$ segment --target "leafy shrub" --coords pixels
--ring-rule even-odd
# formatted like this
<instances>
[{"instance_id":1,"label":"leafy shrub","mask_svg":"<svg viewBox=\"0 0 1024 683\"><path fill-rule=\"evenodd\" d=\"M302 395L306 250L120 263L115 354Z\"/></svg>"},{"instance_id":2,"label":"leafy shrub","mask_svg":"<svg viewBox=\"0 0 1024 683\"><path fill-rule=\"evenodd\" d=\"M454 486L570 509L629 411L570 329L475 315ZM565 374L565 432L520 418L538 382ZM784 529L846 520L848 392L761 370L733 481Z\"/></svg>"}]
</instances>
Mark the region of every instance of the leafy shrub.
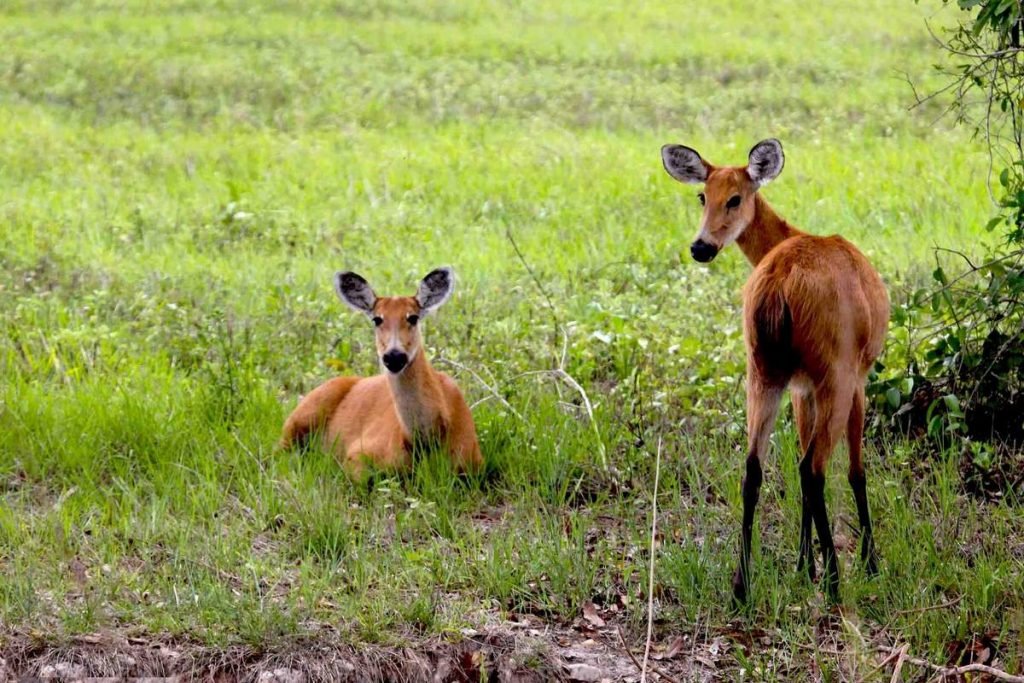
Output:
<instances>
[{"instance_id":1,"label":"leafy shrub","mask_svg":"<svg viewBox=\"0 0 1024 683\"><path fill-rule=\"evenodd\" d=\"M965 454L976 467L986 470L999 463L994 450L977 442L992 442L1004 447L1024 445L1024 158L1024 63L1020 62L1020 29L1024 16L1019 3L1002 0L957 0L957 5L969 16L951 32L944 46L957 63L941 67L952 79L941 92L953 93L949 111L987 141L992 159L1006 162L993 193L999 197L997 213L986 226L990 232L999 230L1002 238L979 265L961 251L939 248L931 285L908 293L893 306L889 367L877 365L867 390L889 424ZM953 274L945 256L958 256L967 264Z\"/></svg>"}]
</instances>

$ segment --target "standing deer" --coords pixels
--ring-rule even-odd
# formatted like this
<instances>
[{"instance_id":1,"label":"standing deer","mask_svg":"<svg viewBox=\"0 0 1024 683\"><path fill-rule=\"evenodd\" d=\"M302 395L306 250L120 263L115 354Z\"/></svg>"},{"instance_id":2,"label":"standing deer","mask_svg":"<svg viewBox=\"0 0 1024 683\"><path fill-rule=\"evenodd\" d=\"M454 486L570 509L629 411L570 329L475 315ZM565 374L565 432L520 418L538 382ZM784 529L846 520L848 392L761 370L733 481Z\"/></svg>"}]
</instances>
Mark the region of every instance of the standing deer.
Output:
<instances>
[{"instance_id":1,"label":"standing deer","mask_svg":"<svg viewBox=\"0 0 1024 683\"><path fill-rule=\"evenodd\" d=\"M350 475L360 475L366 460L381 469L402 469L410 467L414 445L433 442L446 449L457 471L475 470L483 463L471 413L456 383L448 376L433 369L425 355L419 322L447 301L454 289L454 272L449 268L438 268L424 277L414 297L378 297L364 278L353 272L337 272L334 281L336 292L344 303L369 317L375 326L376 348L384 372L371 377L339 377L324 383L305 397L285 422L280 446L284 448L305 440L314 432L322 433L326 446L335 450Z\"/></svg>"},{"instance_id":2,"label":"standing deer","mask_svg":"<svg viewBox=\"0 0 1024 683\"><path fill-rule=\"evenodd\" d=\"M684 183L705 184L698 198L704 207L699 232L690 249L693 259L709 263L720 250L735 241L754 268L743 290L744 333L747 355L747 414L748 446L743 491L742 549L732 584L735 600L745 602L748 594L752 525L762 479L761 461L769 444L783 390L789 386L801 449L802 520L798 572L806 565L811 581L816 576L810 525L815 526L822 551L827 596L837 601L839 578L837 560L824 498L826 465L845 429L849 453L849 482L854 493L861 531L860 557L869 575L878 571L867 501L862 447L866 375L883 348L889 315L888 295L880 276L856 247L838 235L823 237L801 232L776 214L757 190L783 171L784 155L780 141L768 138L751 148L746 167L715 167L704 160L695 150L677 144L662 147L663 166L672 177Z\"/></svg>"}]
</instances>

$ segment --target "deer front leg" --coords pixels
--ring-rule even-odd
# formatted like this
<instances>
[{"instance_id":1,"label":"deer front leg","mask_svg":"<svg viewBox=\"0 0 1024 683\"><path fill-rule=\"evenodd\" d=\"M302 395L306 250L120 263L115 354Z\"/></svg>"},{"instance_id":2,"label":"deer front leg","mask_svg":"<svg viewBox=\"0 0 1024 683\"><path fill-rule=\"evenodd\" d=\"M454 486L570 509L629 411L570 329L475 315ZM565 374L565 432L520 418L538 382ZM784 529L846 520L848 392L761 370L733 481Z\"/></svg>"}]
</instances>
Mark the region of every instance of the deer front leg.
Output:
<instances>
[{"instance_id":1,"label":"deer front leg","mask_svg":"<svg viewBox=\"0 0 1024 683\"><path fill-rule=\"evenodd\" d=\"M757 379L751 378L748 382L747 405L748 439L748 451L745 474L742 485L743 502L742 535L739 562L733 578L732 585L734 598L737 603L745 603L749 592L750 572L750 560L753 522L762 480L761 460L766 451L774 425L782 393L782 386L766 385Z\"/></svg>"}]
</instances>

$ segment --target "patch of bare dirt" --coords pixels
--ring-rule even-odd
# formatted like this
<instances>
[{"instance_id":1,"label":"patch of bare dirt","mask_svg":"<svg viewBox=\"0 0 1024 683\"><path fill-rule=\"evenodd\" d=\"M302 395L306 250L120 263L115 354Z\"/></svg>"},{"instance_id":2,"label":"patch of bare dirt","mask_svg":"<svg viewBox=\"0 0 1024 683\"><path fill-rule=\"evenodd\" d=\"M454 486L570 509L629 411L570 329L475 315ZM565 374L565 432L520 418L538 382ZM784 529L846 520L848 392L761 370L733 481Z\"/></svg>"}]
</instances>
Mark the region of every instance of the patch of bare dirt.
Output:
<instances>
[{"instance_id":1,"label":"patch of bare dirt","mask_svg":"<svg viewBox=\"0 0 1024 683\"><path fill-rule=\"evenodd\" d=\"M476 629L465 629L457 642L431 638L404 646L354 645L311 639L265 648L237 645L219 648L165 637L130 637L112 633L78 636L64 642L54 642L38 635L0 632L0 683L27 678L53 678L65 681L104 679L154 679L180 683L195 681L214 683L314 683L320 681L383 683L457 683L483 681L490 683L574 682L581 681L636 683L640 674L634 659L642 656L643 643L632 642L632 657L613 622L615 611L588 604L572 625L556 626L528 614L504 620L495 618ZM701 634L677 635L653 644L651 661L658 670L679 680L696 681L722 680L719 666L731 646L720 636L706 641Z\"/></svg>"},{"instance_id":2,"label":"patch of bare dirt","mask_svg":"<svg viewBox=\"0 0 1024 683\"><path fill-rule=\"evenodd\" d=\"M0 680L19 680L23 678L57 678L64 681L96 679L155 678L173 682L200 681L214 683L254 682L263 683L312 683L320 681L359 682L409 682L452 683L484 680L521 683L559 679L563 675L557 662L543 653L524 650L514 637L484 637L451 644L437 640L408 647L363 646L358 648L337 643L298 642L277 648L262 649L240 645L218 648L169 639L128 638L111 635L86 635L58 645L24 636L5 638L0 650Z\"/></svg>"}]
</instances>

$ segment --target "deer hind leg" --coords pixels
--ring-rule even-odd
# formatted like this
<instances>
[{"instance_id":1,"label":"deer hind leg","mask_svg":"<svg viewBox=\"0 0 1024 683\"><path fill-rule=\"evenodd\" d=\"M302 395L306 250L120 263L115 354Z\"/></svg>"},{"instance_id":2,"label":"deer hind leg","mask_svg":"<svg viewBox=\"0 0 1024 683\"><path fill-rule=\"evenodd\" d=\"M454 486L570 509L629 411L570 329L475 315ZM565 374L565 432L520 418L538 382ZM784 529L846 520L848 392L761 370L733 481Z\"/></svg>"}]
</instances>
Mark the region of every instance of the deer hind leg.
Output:
<instances>
[{"instance_id":1,"label":"deer hind leg","mask_svg":"<svg viewBox=\"0 0 1024 683\"><path fill-rule=\"evenodd\" d=\"M801 453L807 453L811 443L815 420L814 397L798 388L791 388L791 400L793 407L795 420L798 433ZM802 487L802 502L801 531L797 572L802 572L806 570L811 581L815 581L816 569L813 554L812 529L812 518L806 488Z\"/></svg>"},{"instance_id":2,"label":"deer hind leg","mask_svg":"<svg viewBox=\"0 0 1024 683\"><path fill-rule=\"evenodd\" d=\"M815 388L815 424L810 446L800 464L801 482L803 493L804 514L810 514L817 532L822 554L826 594L831 600L838 601L839 572L837 558L824 499L825 474L829 458L847 423L853 398L852 392L840 390L844 383L831 378Z\"/></svg>"},{"instance_id":3,"label":"deer hind leg","mask_svg":"<svg viewBox=\"0 0 1024 683\"><path fill-rule=\"evenodd\" d=\"M304 444L312 433L325 427L331 416L351 389L360 378L354 377L338 377L324 383L305 396L289 416L284 425L278 447L284 449Z\"/></svg>"},{"instance_id":4,"label":"deer hind leg","mask_svg":"<svg viewBox=\"0 0 1024 683\"><path fill-rule=\"evenodd\" d=\"M861 542L860 557L867 573L872 576L878 573L877 560L866 494L866 480L862 452L865 400L864 386L861 381L855 390L848 420L847 433L849 456L849 467L848 480L853 491L856 504L861 532Z\"/></svg>"},{"instance_id":5,"label":"deer hind leg","mask_svg":"<svg viewBox=\"0 0 1024 683\"><path fill-rule=\"evenodd\" d=\"M742 485L743 504L742 537L740 557L732 582L733 594L736 602L745 603L749 589L752 528L762 480L761 460L767 449L776 418L784 384L766 383L759 378L751 377L748 381L747 404L748 451L745 474Z\"/></svg>"}]
</instances>

